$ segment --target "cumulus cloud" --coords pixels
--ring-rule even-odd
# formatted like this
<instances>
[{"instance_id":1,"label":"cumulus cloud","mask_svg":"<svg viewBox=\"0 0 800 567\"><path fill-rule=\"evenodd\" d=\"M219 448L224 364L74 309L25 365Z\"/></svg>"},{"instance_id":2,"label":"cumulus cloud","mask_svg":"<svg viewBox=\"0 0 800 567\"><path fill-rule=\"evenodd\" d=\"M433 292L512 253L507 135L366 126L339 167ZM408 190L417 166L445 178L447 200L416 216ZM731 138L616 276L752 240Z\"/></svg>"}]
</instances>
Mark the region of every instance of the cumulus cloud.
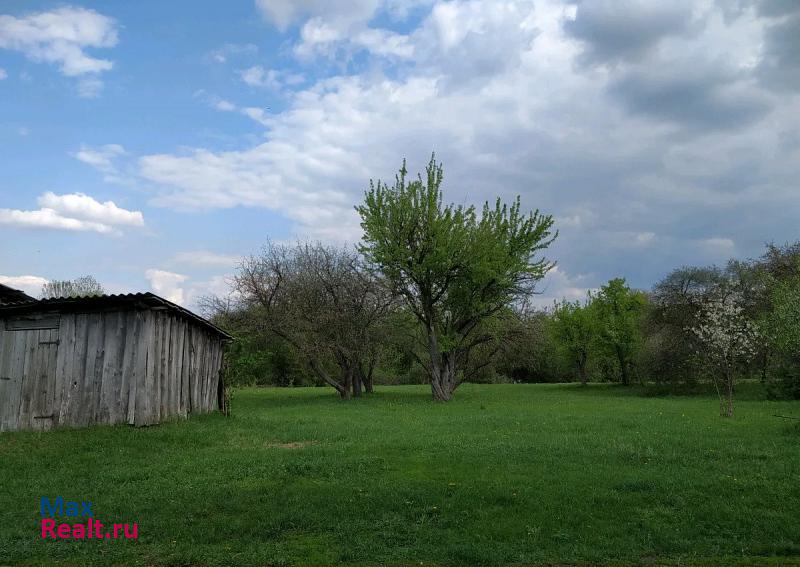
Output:
<instances>
[{"instance_id":1,"label":"cumulus cloud","mask_svg":"<svg viewBox=\"0 0 800 567\"><path fill-rule=\"evenodd\" d=\"M391 21L404 20L412 9L433 4L431 0L256 0L256 5L266 20L283 32L294 23L304 22L300 29L300 41L295 47L295 54L305 58L320 54L333 57L341 49L352 50L365 49L378 56L408 58L413 54L413 46L408 37L385 28L370 27L370 22L383 15Z\"/></svg>"},{"instance_id":2,"label":"cumulus cloud","mask_svg":"<svg viewBox=\"0 0 800 567\"><path fill-rule=\"evenodd\" d=\"M381 0L256 0L256 5L266 20L272 23L280 30L284 30L289 26L304 17L321 16L345 24L357 22L365 22L372 18L382 4Z\"/></svg>"},{"instance_id":3,"label":"cumulus cloud","mask_svg":"<svg viewBox=\"0 0 800 567\"><path fill-rule=\"evenodd\" d=\"M163 270L155 269L147 269L144 276L149 280L151 288L154 293L163 297L169 301L183 305L185 297L185 292L181 284L187 280L189 276Z\"/></svg>"},{"instance_id":4,"label":"cumulus cloud","mask_svg":"<svg viewBox=\"0 0 800 567\"><path fill-rule=\"evenodd\" d=\"M65 6L48 11L33 13L18 17L7 15L0 15L0 47L21 52L29 59L58 65L61 73L67 76L79 76L89 74L97 74L111 69L114 65L110 60L97 58L88 54L86 50L90 48L110 48L118 43L117 26L115 20L89 9L79 7Z\"/></svg>"},{"instance_id":5,"label":"cumulus cloud","mask_svg":"<svg viewBox=\"0 0 800 567\"><path fill-rule=\"evenodd\" d=\"M151 268L145 271L145 276L150 283L151 290L156 294L172 302L183 306L196 307L199 299L205 296L229 296L232 292L229 282L230 275L217 275L205 280L193 281L190 276L165 270Z\"/></svg>"},{"instance_id":6,"label":"cumulus cloud","mask_svg":"<svg viewBox=\"0 0 800 567\"><path fill-rule=\"evenodd\" d=\"M131 211L118 207L113 201L99 202L90 196L80 193L57 195L51 192L46 192L38 198L39 210L0 209L0 224L22 228L93 232L104 234L119 234L122 227L144 227L144 217L140 211Z\"/></svg>"},{"instance_id":7,"label":"cumulus cloud","mask_svg":"<svg viewBox=\"0 0 800 567\"><path fill-rule=\"evenodd\" d=\"M0 80L2 80L6 79L8 75L6 71L2 68L0 68Z\"/></svg>"},{"instance_id":8,"label":"cumulus cloud","mask_svg":"<svg viewBox=\"0 0 800 567\"><path fill-rule=\"evenodd\" d=\"M661 5L630 0L623 3L501 0L492 3L458 0L434 3L414 29L392 28L386 2L258 2L264 16L281 29L298 25L294 51L314 60L342 49L364 49L365 65L287 88L285 110L267 113L255 105L238 109L265 126L264 139L236 152L202 148L140 156L138 174L156 186L155 205L184 208L268 207L294 221L296 230L306 236L354 241L361 233L353 208L370 178L390 179L405 156L412 171L421 169L434 149L444 162L446 199L460 203L521 194L523 205L557 215L561 235L551 252L560 269L549 278L548 297L580 295L613 276L626 275L634 286L646 286L662 275L665 266L720 261L725 254L757 254L764 241L793 239L800 203L795 199L800 125L791 79L778 85L770 70L791 68L792 37L780 27L792 25L791 10L766 14L744 1L740 7L689 0ZM268 70L250 74L252 83L269 82ZM731 225L737 227L736 243L729 237Z\"/></svg>"},{"instance_id":9,"label":"cumulus cloud","mask_svg":"<svg viewBox=\"0 0 800 567\"><path fill-rule=\"evenodd\" d=\"M770 23L765 30L764 37L763 55L759 67L759 74L765 84L781 92L791 91L796 92L800 91L800 28L800 3L794 2L764 2L759 6L771 18Z\"/></svg>"},{"instance_id":10,"label":"cumulus cloud","mask_svg":"<svg viewBox=\"0 0 800 567\"><path fill-rule=\"evenodd\" d=\"M31 275L13 276L8 276L0 275L0 283L5 285L22 291L33 297L38 297L42 289L43 285L47 283L48 279L38 276Z\"/></svg>"},{"instance_id":11,"label":"cumulus cloud","mask_svg":"<svg viewBox=\"0 0 800 567\"><path fill-rule=\"evenodd\" d=\"M144 219L142 213L138 211L131 211L118 207L112 200L101 203L89 196L81 193L58 195L51 192L47 192L38 198L38 203L41 207L51 209L66 216L93 221L103 222L113 226L126 226L139 227L144 226Z\"/></svg>"},{"instance_id":12,"label":"cumulus cloud","mask_svg":"<svg viewBox=\"0 0 800 567\"><path fill-rule=\"evenodd\" d=\"M574 301L582 301L586 299L589 292L596 289L586 286L588 278L584 275L571 276L558 266L554 266L548 273L539 285L533 298L532 303L541 308L549 308L553 306L554 302L563 300Z\"/></svg>"},{"instance_id":13,"label":"cumulus cloud","mask_svg":"<svg viewBox=\"0 0 800 567\"><path fill-rule=\"evenodd\" d=\"M744 78L738 78L715 65L706 67L703 63L692 65L687 61L679 64L666 64L654 69L637 69L621 75L612 82L609 92L616 97L632 112L705 131L710 129L735 127L760 119L770 110L770 105L765 95L751 89Z\"/></svg>"},{"instance_id":14,"label":"cumulus cloud","mask_svg":"<svg viewBox=\"0 0 800 567\"><path fill-rule=\"evenodd\" d=\"M675 0L663 3L640 0L592 0L578 4L573 18L566 20L564 28L571 36L583 42L585 48L584 55L586 62L601 63L622 60L639 59L648 53L664 38L673 35L682 35L691 32L694 17L693 10L693 2L686 0Z\"/></svg>"}]
</instances>

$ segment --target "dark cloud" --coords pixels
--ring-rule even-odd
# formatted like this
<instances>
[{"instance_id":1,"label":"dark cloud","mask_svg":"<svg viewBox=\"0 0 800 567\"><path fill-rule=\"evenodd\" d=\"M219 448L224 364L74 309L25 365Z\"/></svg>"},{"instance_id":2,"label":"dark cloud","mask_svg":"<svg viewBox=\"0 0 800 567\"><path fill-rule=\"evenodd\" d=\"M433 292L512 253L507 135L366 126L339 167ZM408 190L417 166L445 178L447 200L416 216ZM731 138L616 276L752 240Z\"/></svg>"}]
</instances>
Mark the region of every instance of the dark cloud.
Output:
<instances>
[{"instance_id":1,"label":"dark cloud","mask_svg":"<svg viewBox=\"0 0 800 567\"><path fill-rule=\"evenodd\" d=\"M691 67L687 64L661 68L648 66L629 71L612 81L609 87L609 93L623 104L630 112L681 125L695 131L727 129L751 124L764 116L771 109L762 96L741 84L737 84L737 76L722 69Z\"/></svg>"},{"instance_id":2,"label":"dark cloud","mask_svg":"<svg viewBox=\"0 0 800 567\"><path fill-rule=\"evenodd\" d=\"M786 17L778 22L768 26L765 33L762 59L758 71L760 77L766 86L779 90L789 90L800 91L800 1L795 0L794 4L797 10L796 14Z\"/></svg>"},{"instance_id":3,"label":"dark cloud","mask_svg":"<svg viewBox=\"0 0 800 567\"><path fill-rule=\"evenodd\" d=\"M666 36L687 34L692 28L692 13L691 6L681 1L658 3L644 3L636 0L614 1L592 0L578 5L575 20L565 22L564 28L567 33L585 44L584 63L602 63L617 60L637 60L645 55Z\"/></svg>"},{"instance_id":4,"label":"dark cloud","mask_svg":"<svg viewBox=\"0 0 800 567\"><path fill-rule=\"evenodd\" d=\"M796 0L761 0L757 5L759 15L770 17L782 16L800 12L800 3Z\"/></svg>"}]
</instances>

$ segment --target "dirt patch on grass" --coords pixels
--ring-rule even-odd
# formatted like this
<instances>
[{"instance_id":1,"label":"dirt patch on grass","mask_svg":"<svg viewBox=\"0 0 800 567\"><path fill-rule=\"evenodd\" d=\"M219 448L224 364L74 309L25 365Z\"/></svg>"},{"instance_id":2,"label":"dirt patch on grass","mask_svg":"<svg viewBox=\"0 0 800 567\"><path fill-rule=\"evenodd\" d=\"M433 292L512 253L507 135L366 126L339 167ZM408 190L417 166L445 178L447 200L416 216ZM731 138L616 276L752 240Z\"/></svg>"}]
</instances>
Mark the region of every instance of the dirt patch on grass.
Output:
<instances>
[{"instance_id":1,"label":"dirt patch on grass","mask_svg":"<svg viewBox=\"0 0 800 567\"><path fill-rule=\"evenodd\" d=\"M308 440L306 441L284 442L273 441L265 443L265 448L297 449L303 448L305 447L316 444L317 442L313 440Z\"/></svg>"}]
</instances>

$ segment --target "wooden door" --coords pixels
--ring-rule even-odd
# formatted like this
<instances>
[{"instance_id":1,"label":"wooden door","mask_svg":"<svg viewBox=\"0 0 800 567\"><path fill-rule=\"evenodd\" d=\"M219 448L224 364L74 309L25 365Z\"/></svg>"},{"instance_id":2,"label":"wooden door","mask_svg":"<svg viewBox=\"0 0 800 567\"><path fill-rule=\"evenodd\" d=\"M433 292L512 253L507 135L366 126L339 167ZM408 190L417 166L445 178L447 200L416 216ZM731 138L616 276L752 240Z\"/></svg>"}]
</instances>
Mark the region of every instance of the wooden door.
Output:
<instances>
[{"instance_id":1,"label":"wooden door","mask_svg":"<svg viewBox=\"0 0 800 567\"><path fill-rule=\"evenodd\" d=\"M7 320L4 329L0 334L0 430L31 429L50 429L57 419L54 412L55 393L55 373L59 339L58 321L50 319L44 320L40 319L36 325L27 320L21 321ZM42 328L29 328L33 326Z\"/></svg>"}]
</instances>

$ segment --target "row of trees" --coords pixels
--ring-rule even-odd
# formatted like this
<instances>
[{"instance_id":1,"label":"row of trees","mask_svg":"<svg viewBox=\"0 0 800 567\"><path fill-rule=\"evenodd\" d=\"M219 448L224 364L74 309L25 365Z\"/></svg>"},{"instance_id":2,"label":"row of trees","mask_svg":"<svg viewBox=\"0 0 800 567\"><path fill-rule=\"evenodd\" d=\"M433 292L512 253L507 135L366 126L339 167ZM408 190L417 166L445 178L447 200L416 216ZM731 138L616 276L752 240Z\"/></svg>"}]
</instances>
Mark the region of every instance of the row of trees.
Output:
<instances>
[{"instance_id":1,"label":"row of trees","mask_svg":"<svg viewBox=\"0 0 800 567\"><path fill-rule=\"evenodd\" d=\"M432 159L424 175L410 180L404 163L393 185L372 183L358 209L365 236L356 250L306 242L293 245L268 244L261 253L244 260L234 280L234 300L206 299L206 311L238 336L229 356L230 383L330 384L344 399L371 391L374 383L429 382L435 400L448 400L462 381L617 381L625 385L649 380L681 388L708 379L718 387L722 415L732 415L736 377L757 376L770 386L772 394L800 397L800 245L770 246L761 259L731 262L725 267L685 267L674 270L649 291L631 289L623 279L613 279L581 301L562 301L545 310L529 308L535 285L553 265L541 255L555 238L552 218L538 213L522 214L519 199L509 206L485 204L480 214L474 208L442 204L442 167Z\"/></svg>"},{"instance_id":2,"label":"row of trees","mask_svg":"<svg viewBox=\"0 0 800 567\"><path fill-rule=\"evenodd\" d=\"M535 212L524 215L518 198L510 207L498 200L492 208L487 202L479 215L475 208L442 204L443 168L432 158L423 176L410 180L404 163L393 185L372 182L359 211L365 236L357 250L308 243L289 246L269 243L259 254L244 260L234 280L235 301L206 300L206 306L221 324L263 344L257 337L273 337L281 349L287 347L315 379L331 386L344 398L361 395L362 389L371 391L377 364L391 356L414 360L424 372L435 400L448 401L460 383L488 364L498 347L497 324L525 300L553 264L537 255L553 242L552 218Z\"/></svg>"},{"instance_id":3,"label":"row of trees","mask_svg":"<svg viewBox=\"0 0 800 567\"><path fill-rule=\"evenodd\" d=\"M590 293L584 302L558 302L549 313L550 338L561 355L575 369L574 376L584 382L590 379L618 380L625 384L646 379L677 386L690 385L707 378L717 387L723 415L733 415L733 396L737 376L759 377L768 387L773 396L800 398L800 248L798 244L781 246L769 245L762 258L746 261L731 260L726 267L685 267L674 270L647 292L630 290L621 279L612 280L596 293Z\"/></svg>"}]
</instances>

